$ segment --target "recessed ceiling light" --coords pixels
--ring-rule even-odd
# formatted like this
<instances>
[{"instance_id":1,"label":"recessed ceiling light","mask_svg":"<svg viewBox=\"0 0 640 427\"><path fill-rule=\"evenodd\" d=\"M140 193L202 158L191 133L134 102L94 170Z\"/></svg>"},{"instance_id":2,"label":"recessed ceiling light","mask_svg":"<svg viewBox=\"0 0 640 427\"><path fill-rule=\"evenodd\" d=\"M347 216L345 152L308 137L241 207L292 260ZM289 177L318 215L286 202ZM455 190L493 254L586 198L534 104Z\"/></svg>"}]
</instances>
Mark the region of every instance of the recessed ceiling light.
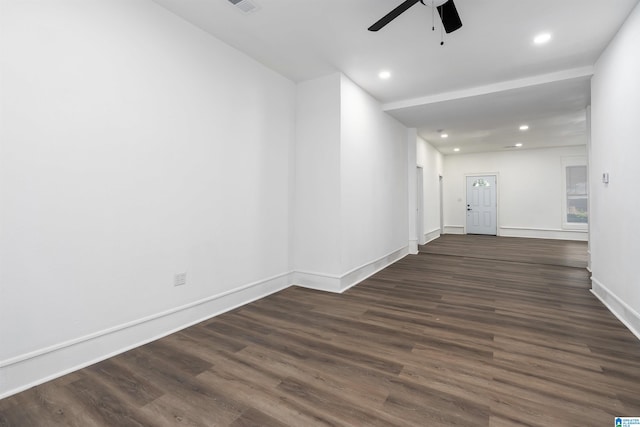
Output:
<instances>
[{"instance_id":1,"label":"recessed ceiling light","mask_svg":"<svg viewBox=\"0 0 640 427\"><path fill-rule=\"evenodd\" d=\"M527 125L522 125L518 128L522 131L525 131L529 129L529 126Z\"/></svg>"},{"instance_id":2,"label":"recessed ceiling light","mask_svg":"<svg viewBox=\"0 0 640 427\"><path fill-rule=\"evenodd\" d=\"M524 145L521 143L517 143L516 142L515 147L521 147Z\"/></svg>"},{"instance_id":3,"label":"recessed ceiling light","mask_svg":"<svg viewBox=\"0 0 640 427\"><path fill-rule=\"evenodd\" d=\"M443 133L439 136L441 136L441 138L448 138L449 135L445 133Z\"/></svg>"},{"instance_id":4,"label":"recessed ceiling light","mask_svg":"<svg viewBox=\"0 0 640 427\"><path fill-rule=\"evenodd\" d=\"M551 34L549 33L541 33L534 37L534 43L538 45L544 44L550 41L551 39Z\"/></svg>"},{"instance_id":5,"label":"recessed ceiling light","mask_svg":"<svg viewBox=\"0 0 640 427\"><path fill-rule=\"evenodd\" d=\"M391 76L391 75L390 71L385 70L383 71L382 71L378 74L379 78L385 80L390 78Z\"/></svg>"},{"instance_id":6,"label":"recessed ceiling light","mask_svg":"<svg viewBox=\"0 0 640 427\"><path fill-rule=\"evenodd\" d=\"M460 150L460 148L454 148L453 152L454 151L455 152L459 152Z\"/></svg>"}]
</instances>

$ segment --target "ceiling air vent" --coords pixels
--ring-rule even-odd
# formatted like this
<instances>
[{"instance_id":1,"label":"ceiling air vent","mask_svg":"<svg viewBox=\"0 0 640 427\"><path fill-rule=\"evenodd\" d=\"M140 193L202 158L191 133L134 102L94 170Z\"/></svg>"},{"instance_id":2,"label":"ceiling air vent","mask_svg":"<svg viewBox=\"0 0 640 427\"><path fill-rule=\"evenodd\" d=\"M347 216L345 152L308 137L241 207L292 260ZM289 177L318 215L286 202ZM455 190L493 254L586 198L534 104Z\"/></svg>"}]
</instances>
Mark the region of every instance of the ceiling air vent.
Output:
<instances>
[{"instance_id":1,"label":"ceiling air vent","mask_svg":"<svg viewBox=\"0 0 640 427\"><path fill-rule=\"evenodd\" d=\"M230 3L240 10L245 13L249 13L253 12L258 9L257 5L250 0L228 0L229 2Z\"/></svg>"}]
</instances>

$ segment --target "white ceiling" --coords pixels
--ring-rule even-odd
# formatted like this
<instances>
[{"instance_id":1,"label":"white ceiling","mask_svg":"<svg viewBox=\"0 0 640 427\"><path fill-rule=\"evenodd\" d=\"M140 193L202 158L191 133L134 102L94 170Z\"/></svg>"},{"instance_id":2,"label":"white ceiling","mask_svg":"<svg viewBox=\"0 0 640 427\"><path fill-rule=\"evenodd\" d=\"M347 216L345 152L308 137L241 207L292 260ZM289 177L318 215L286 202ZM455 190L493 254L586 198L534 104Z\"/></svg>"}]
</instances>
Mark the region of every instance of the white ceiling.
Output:
<instances>
[{"instance_id":1,"label":"white ceiling","mask_svg":"<svg viewBox=\"0 0 640 427\"><path fill-rule=\"evenodd\" d=\"M246 15L226 0L153 0L171 11L292 80L298 82L337 72L343 73L382 103L385 110L409 127L416 127L419 134L445 154L453 153L453 147L460 147L460 153L514 149L505 147L520 142L527 148L582 144L586 142L585 109L589 102L589 79L596 60L639 0L454 0L464 25L461 29L445 36L445 46L440 45L440 23L436 15L436 32L431 31L431 8L418 3L379 32L368 32L367 28L404 0L251 0L259 9ZM533 45L532 38L543 30L552 33L552 41L544 46ZM377 75L383 68L393 73L389 80L380 80ZM528 123L530 131L519 132L518 125ZM439 137L438 129L451 135L445 140Z\"/></svg>"}]
</instances>

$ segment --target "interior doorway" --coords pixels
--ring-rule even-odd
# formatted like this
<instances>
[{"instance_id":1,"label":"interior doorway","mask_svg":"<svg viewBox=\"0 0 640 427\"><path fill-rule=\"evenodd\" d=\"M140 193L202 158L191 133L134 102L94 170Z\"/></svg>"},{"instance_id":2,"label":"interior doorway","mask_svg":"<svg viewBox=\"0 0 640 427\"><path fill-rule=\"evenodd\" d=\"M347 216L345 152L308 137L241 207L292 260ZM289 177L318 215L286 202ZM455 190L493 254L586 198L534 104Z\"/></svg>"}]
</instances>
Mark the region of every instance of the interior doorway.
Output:
<instances>
[{"instance_id":1,"label":"interior doorway","mask_svg":"<svg viewBox=\"0 0 640 427\"><path fill-rule=\"evenodd\" d=\"M466 176L466 234L473 234L497 235L497 177L494 174L485 176Z\"/></svg>"},{"instance_id":2,"label":"interior doorway","mask_svg":"<svg viewBox=\"0 0 640 427\"><path fill-rule=\"evenodd\" d=\"M417 167L416 179L417 197L417 204L416 211L417 209L416 221L417 221L416 225L417 241L419 245L423 245L426 243L424 227L425 220L424 213L424 171L422 167Z\"/></svg>"},{"instance_id":3,"label":"interior doorway","mask_svg":"<svg viewBox=\"0 0 640 427\"><path fill-rule=\"evenodd\" d=\"M439 203L440 235L445 234L444 225L444 211L443 190L443 176L439 175Z\"/></svg>"}]
</instances>

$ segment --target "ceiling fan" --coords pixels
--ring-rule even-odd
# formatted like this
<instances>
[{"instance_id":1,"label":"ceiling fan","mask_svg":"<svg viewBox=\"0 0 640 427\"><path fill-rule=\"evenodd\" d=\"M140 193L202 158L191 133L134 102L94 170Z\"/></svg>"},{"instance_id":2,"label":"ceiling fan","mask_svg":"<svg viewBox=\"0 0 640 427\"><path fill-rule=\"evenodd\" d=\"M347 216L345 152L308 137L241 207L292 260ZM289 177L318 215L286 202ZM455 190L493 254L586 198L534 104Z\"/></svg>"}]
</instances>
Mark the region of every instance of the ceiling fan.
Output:
<instances>
[{"instance_id":1,"label":"ceiling fan","mask_svg":"<svg viewBox=\"0 0 640 427\"><path fill-rule=\"evenodd\" d=\"M444 27L445 33L450 33L462 27L462 23L453 0L426 0L430 5L436 7ZM369 31L377 31L384 27L414 5L419 2L426 6L425 0L406 0L378 21L368 28Z\"/></svg>"}]
</instances>

